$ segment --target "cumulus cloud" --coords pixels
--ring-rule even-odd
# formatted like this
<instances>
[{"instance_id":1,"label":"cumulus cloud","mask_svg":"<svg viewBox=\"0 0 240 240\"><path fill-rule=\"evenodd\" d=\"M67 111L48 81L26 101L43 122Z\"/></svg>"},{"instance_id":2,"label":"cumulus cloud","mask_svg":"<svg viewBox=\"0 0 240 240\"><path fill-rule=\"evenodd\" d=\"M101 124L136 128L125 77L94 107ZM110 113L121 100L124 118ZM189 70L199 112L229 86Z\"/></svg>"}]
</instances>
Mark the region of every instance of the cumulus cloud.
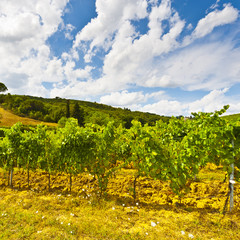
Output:
<instances>
[{"instance_id":1,"label":"cumulus cloud","mask_svg":"<svg viewBox=\"0 0 240 240\"><path fill-rule=\"evenodd\" d=\"M1 81L5 82L9 87L10 92L14 93L19 92L26 94L46 95L47 93L42 85L43 77L48 76L47 80L52 79L52 77L61 75L61 70L57 69L61 66L61 60L51 59L49 47L46 45L46 41L53 33L57 31L58 27L62 22L62 18L63 10L69 0L46 0L38 1L16 0L11 1L3 0L0 3L1 14L0 15L0 52L1 56L0 61L1 66L0 73L3 77ZM22 87L18 88L17 87L20 81L22 83Z\"/></svg>"},{"instance_id":2,"label":"cumulus cloud","mask_svg":"<svg viewBox=\"0 0 240 240\"><path fill-rule=\"evenodd\" d=\"M219 42L221 41L210 41L207 43L203 43L195 44L187 48L182 49L164 58L159 59L155 64L155 69L151 73L147 79L144 86L149 87L180 87L186 90L192 91L193 90L208 90L219 89L232 86L234 84L240 81L239 61L240 57L240 49L235 47L231 41Z\"/></svg>"},{"instance_id":3,"label":"cumulus cloud","mask_svg":"<svg viewBox=\"0 0 240 240\"><path fill-rule=\"evenodd\" d=\"M91 81L92 80L88 81L73 81L68 84L67 85L62 83L63 82L54 85L54 87L50 92L50 97L55 97L57 96L66 98L83 99L88 99L89 101L93 101L94 97L99 96L101 92L103 92L107 90L103 89L99 82Z\"/></svg>"},{"instance_id":4,"label":"cumulus cloud","mask_svg":"<svg viewBox=\"0 0 240 240\"><path fill-rule=\"evenodd\" d=\"M227 60L227 56L232 52L231 46L224 46L224 50L218 43L210 45L197 46L194 48L186 49L172 57L165 56L176 49L180 49L184 46L187 47L197 38L203 37L209 33L217 26L223 25L235 21L238 15L238 11L229 4L225 6L223 10L215 10L199 21L192 34L181 43L178 39L185 26L185 21L181 19L178 14L171 6L171 0L164 0L159 4L153 5L148 17L149 21L148 25L149 31L145 34L139 36L134 27L129 21L137 17L138 19L146 17L146 12L142 10L146 8L145 1L138 2L138 7L141 6L141 10L137 8L127 13L123 10L132 5L132 1L118 1L114 7L109 5L105 2L100 0L96 2L98 17L92 20L76 37L75 46L80 46L85 42L90 40L90 46L85 56L85 61L90 63L92 58L96 53L98 49L93 50L94 47L111 48L104 60L103 75L97 82L102 86L101 89L107 89L110 91L123 90L133 84L146 87L182 87L189 90L204 89L211 89L218 83L220 88L227 86L226 78L234 76L226 76L226 73L233 74L232 61ZM169 26L169 31L165 31L163 21L168 22ZM225 74L221 74L221 69L225 69ZM235 73L234 79L238 78L238 73ZM186 39L192 39L186 44ZM109 18L113 19L109 25ZM186 29L190 29L191 23ZM159 57L160 61L155 60Z\"/></svg>"},{"instance_id":5,"label":"cumulus cloud","mask_svg":"<svg viewBox=\"0 0 240 240\"><path fill-rule=\"evenodd\" d=\"M161 100L152 104L146 104L146 105L139 108L140 109L135 109L137 110L145 112L149 112L154 113L161 115L170 116L176 116L181 115L187 111L187 106L178 101Z\"/></svg>"},{"instance_id":6,"label":"cumulus cloud","mask_svg":"<svg viewBox=\"0 0 240 240\"><path fill-rule=\"evenodd\" d=\"M197 24L186 22L172 6L170 0L96 0L96 7L97 17L93 19L73 37L74 26L63 22L63 16L67 3L71 0L45 0L39 1L17 0L0 0L0 74L1 80L8 86L11 93L18 93L53 97L58 96L67 98L88 99L99 99L103 103L116 106L128 107L134 110L153 112L160 114L171 115L189 114L193 111L212 109L230 101L233 105L232 109L239 109L239 104L235 101L226 97L227 89L240 82L240 49L238 44L239 30L229 31L228 35L212 33L215 28L239 22L239 11L230 4L224 5L221 10L219 0L208 9L206 16L199 20ZM47 43L48 38L59 30L63 32L66 39L73 41L73 47L59 56L52 56L51 47ZM178 101L178 99L168 95L164 88L178 88L190 91L201 90L209 92L206 96L191 103ZM145 32L140 32L137 26L142 21L147 22ZM52 89L48 90L42 85L44 81L52 84ZM148 89L149 94L135 89ZM99 62L94 62L97 57ZM158 88L154 93L153 88Z\"/></svg>"},{"instance_id":7,"label":"cumulus cloud","mask_svg":"<svg viewBox=\"0 0 240 240\"><path fill-rule=\"evenodd\" d=\"M200 19L196 27L193 32L190 36L186 36L184 40L184 45L188 45L189 44L196 39L201 38L212 32L214 28L218 27L223 25L232 23L236 21L239 15L239 11L230 4L226 4L222 10L215 9L215 10L207 14L204 18ZM214 8L218 7L217 6L216 4Z\"/></svg>"},{"instance_id":8,"label":"cumulus cloud","mask_svg":"<svg viewBox=\"0 0 240 240\"><path fill-rule=\"evenodd\" d=\"M179 44L176 40L183 28L185 24L179 17L179 15L171 9L170 1L165 0L158 6L154 6L149 16L149 25L148 23L149 32L136 38L136 32L133 25L129 21L125 21L121 26L115 36L111 50L106 56L104 60L102 83L105 84L109 83L109 79L115 79L115 83L116 89L118 89L129 84L145 85L144 83L149 76L154 70L152 66L154 58L156 57L174 50ZM162 24L164 20L168 21L170 25L169 31L165 33Z\"/></svg>"},{"instance_id":9,"label":"cumulus cloud","mask_svg":"<svg viewBox=\"0 0 240 240\"><path fill-rule=\"evenodd\" d=\"M193 102L188 104L189 113L192 112L201 112L199 111L207 112L211 112L217 110L215 109L220 109L225 105L227 104L226 100L227 100L225 93L229 90L228 88L224 88L224 89L217 90L213 90L202 98Z\"/></svg>"},{"instance_id":10,"label":"cumulus cloud","mask_svg":"<svg viewBox=\"0 0 240 240\"><path fill-rule=\"evenodd\" d=\"M72 92L72 96L85 97L89 94L100 96L100 102L116 106L132 106L132 108L157 112L153 109L164 110L160 114L168 113L179 114L183 112L189 114L191 108L196 109L197 102L190 106L171 99L166 94L156 100L155 104L147 104L151 98L142 92L133 92L129 90L133 86L149 88L159 87L164 88L174 88L178 87L190 91L199 90L212 91L231 87L240 80L239 61L240 49L236 47L233 40L238 33L237 31L229 36L212 36L206 41L195 41L199 39L208 37L214 28L235 22L238 17L238 11L230 4L224 5L222 10L217 10L219 2L209 7L212 11L199 21L194 29L191 23L186 24L185 20L181 19L177 11L172 8L170 0L156 1L139 1L127 0L122 1L118 0L111 4L113 0L96 0L97 17L91 20L76 36L73 47L71 52L63 56L70 61L65 67L68 78L71 84L67 86L56 87L51 94L62 95ZM103 59L102 75L95 80L91 78L91 70L85 75L90 79L80 83L76 76L76 70L73 74L74 66L73 60L79 58L79 52L83 52L85 62L91 65L93 57L102 49L106 54ZM148 19L148 32L140 34L133 23L143 19ZM185 28L190 34L181 40L180 36ZM142 104L146 104L144 108Z\"/></svg>"},{"instance_id":11,"label":"cumulus cloud","mask_svg":"<svg viewBox=\"0 0 240 240\"><path fill-rule=\"evenodd\" d=\"M133 110L137 111L150 112L155 113L160 115L171 116L180 116L178 115L190 116L192 112L213 112L216 110L220 110L225 105L230 105L230 109L226 112L228 114L240 112L240 104L237 96L234 100L228 96L229 88L223 88L225 89L213 90L201 98L193 101L186 101L184 102L172 99L166 93L162 91L154 92L150 94L145 94L142 92L130 92L126 91L116 92L110 94L102 97L100 102L106 104L110 104L117 107L127 107ZM150 98L154 98L155 101L151 104L147 103Z\"/></svg>"},{"instance_id":12,"label":"cumulus cloud","mask_svg":"<svg viewBox=\"0 0 240 240\"><path fill-rule=\"evenodd\" d=\"M133 92L129 93L126 89L125 91L119 92L114 92L109 95L102 96L100 100L101 103L117 106L124 106L133 105L133 104L145 102L145 97L143 93L144 92Z\"/></svg>"},{"instance_id":13,"label":"cumulus cloud","mask_svg":"<svg viewBox=\"0 0 240 240\"><path fill-rule=\"evenodd\" d=\"M19 13L19 14L10 18L6 15L2 15L0 19L0 41L5 42L17 42L22 40L31 38L38 33L41 27L40 23L40 19L38 15L37 14L29 13Z\"/></svg>"},{"instance_id":14,"label":"cumulus cloud","mask_svg":"<svg viewBox=\"0 0 240 240\"><path fill-rule=\"evenodd\" d=\"M90 48L89 52L92 51L94 47L102 47L107 51L111 45L113 35L121 26L126 20L131 19L138 19L143 18L147 16L147 1L145 0L100 0L96 0L96 11L98 15L97 17L91 20L91 22L86 25L77 35L75 40L74 47L78 47L82 45L84 41L91 41Z\"/></svg>"},{"instance_id":15,"label":"cumulus cloud","mask_svg":"<svg viewBox=\"0 0 240 240\"><path fill-rule=\"evenodd\" d=\"M164 91L160 91L151 93L144 94L142 91L138 92L129 92L126 90L119 92L112 92L111 94L102 96L100 99L100 102L106 104L112 105L118 107L126 107L145 103L150 99L152 98L156 100L162 99L167 97Z\"/></svg>"},{"instance_id":16,"label":"cumulus cloud","mask_svg":"<svg viewBox=\"0 0 240 240\"><path fill-rule=\"evenodd\" d=\"M193 33L193 37L197 38L202 37L210 33L215 27L231 23L235 21L237 19L238 15L238 10L231 6L231 4L227 4L224 8L224 9L220 11L218 10L211 12L204 18L199 21Z\"/></svg>"},{"instance_id":17,"label":"cumulus cloud","mask_svg":"<svg viewBox=\"0 0 240 240\"><path fill-rule=\"evenodd\" d=\"M63 67L65 75L68 80L68 82L72 84L76 82L78 82L78 80L83 80L90 79L91 75L91 70L94 68L90 66L86 66L84 69L76 68L75 67L76 65L74 61L68 61L64 67Z\"/></svg>"},{"instance_id":18,"label":"cumulus cloud","mask_svg":"<svg viewBox=\"0 0 240 240\"><path fill-rule=\"evenodd\" d=\"M66 39L71 40L73 40L74 36L71 34L72 32L75 28L73 25L69 24L68 23L65 27L65 34L64 34Z\"/></svg>"},{"instance_id":19,"label":"cumulus cloud","mask_svg":"<svg viewBox=\"0 0 240 240\"><path fill-rule=\"evenodd\" d=\"M156 102L152 104L148 104L143 106L139 106L135 110L155 113L160 115L175 116L182 115L186 116L190 116L192 112L213 112L216 110L220 110L225 105L230 105L230 109L227 111L227 115L236 112L240 112L240 106L239 102L228 97L226 94L229 90L228 88L223 88L225 89L215 90L211 91L200 99L190 102L182 102L175 100L161 100Z\"/></svg>"}]
</instances>

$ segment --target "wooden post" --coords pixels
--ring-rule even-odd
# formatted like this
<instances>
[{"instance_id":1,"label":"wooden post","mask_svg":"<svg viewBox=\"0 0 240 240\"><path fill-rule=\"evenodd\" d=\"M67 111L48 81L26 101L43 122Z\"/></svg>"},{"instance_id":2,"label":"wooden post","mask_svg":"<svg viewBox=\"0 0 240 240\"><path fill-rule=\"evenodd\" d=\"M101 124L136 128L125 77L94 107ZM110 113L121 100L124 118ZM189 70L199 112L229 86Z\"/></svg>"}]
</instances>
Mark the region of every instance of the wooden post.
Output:
<instances>
[{"instance_id":1,"label":"wooden post","mask_svg":"<svg viewBox=\"0 0 240 240\"><path fill-rule=\"evenodd\" d=\"M71 194L72 184L72 176L70 172L70 192Z\"/></svg>"},{"instance_id":2,"label":"wooden post","mask_svg":"<svg viewBox=\"0 0 240 240\"><path fill-rule=\"evenodd\" d=\"M13 166L10 172L10 187L13 188Z\"/></svg>"},{"instance_id":3,"label":"wooden post","mask_svg":"<svg viewBox=\"0 0 240 240\"><path fill-rule=\"evenodd\" d=\"M51 176L49 171L48 174L48 187L50 193L51 187Z\"/></svg>"},{"instance_id":4,"label":"wooden post","mask_svg":"<svg viewBox=\"0 0 240 240\"><path fill-rule=\"evenodd\" d=\"M234 179L234 164L233 162L230 166L232 171L230 175L229 181L230 195L230 213L233 209L234 205L234 182L235 184ZM234 149L234 140L232 140L232 143Z\"/></svg>"}]
</instances>

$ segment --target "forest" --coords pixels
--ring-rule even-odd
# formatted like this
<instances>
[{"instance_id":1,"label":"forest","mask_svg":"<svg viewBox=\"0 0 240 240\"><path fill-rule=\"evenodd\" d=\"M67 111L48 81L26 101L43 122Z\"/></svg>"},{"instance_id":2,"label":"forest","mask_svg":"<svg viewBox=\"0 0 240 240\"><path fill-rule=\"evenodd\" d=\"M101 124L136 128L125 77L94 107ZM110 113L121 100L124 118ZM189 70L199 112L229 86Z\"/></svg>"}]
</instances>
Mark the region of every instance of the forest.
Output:
<instances>
[{"instance_id":1,"label":"forest","mask_svg":"<svg viewBox=\"0 0 240 240\"><path fill-rule=\"evenodd\" d=\"M58 123L61 118L63 122L66 121L66 118L73 117L77 119L80 126L84 126L84 124L89 123L94 123L100 125L107 125L108 122L114 120L115 124L118 125L122 124L126 128L130 128L132 120L140 121L143 125L147 123L152 126L155 125L156 121L161 120L165 122L169 121L169 117L156 115L157 114L139 112L137 111L132 111L129 109L115 108L107 105L85 101L64 99L57 97L53 99L49 99L45 98L29 96L17 95L12 95L10 93L6 94L0 94L0 104L4 109L9 110L15 114L20 116L27 117L46 122L53 122Z\"/></svg>"}]
</instances>

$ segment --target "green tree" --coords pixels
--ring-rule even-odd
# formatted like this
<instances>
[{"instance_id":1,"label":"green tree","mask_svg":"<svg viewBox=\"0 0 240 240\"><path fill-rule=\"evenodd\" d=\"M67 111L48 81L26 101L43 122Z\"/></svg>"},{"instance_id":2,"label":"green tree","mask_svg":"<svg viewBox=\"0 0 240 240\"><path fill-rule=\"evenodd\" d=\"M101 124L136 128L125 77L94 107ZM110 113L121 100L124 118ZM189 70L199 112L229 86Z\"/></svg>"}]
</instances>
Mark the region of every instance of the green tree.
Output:
<instances>
[{"instance_id":1,"label":"green tree","mask_svg":"<svg viewBox=\"0 0 240 240\"><path fill-rule=\"evenodd\" d=\"M107 126L107 125L109 122L115 120L112 118L110 118L109 114L107 114L103 112L102 112L97 111L93 112L86 122L88 122L102 126Z\"/></svg>"},{"instance_id":2,"label":"green tree","mask_svg":"<svg viewBox=\"0 0 240 240\"><path fill-rule=\"evenodd\" d=\"M58 121L58 126L61 127L65 127L66 123L68 119L69 118L63 117Z\"/></svg>"},{"instance_id":3,"label":"green tree","mask_svg":"<svg viewBox=\"0 0 240 240\"><path fill-rule=\"evenodd\" d=\"M65 116L65 112L64 109L60 108L61 109L56 109L52 111L51 115L53 115L51 117L53 118L55 122L58 122L61 118Z\"/></svg>"},{"instance_id":4,"label":"green tree","mask_svg":"<svg viewBox=\"0 0 240 240\"><path fill-rule=\"evenodd\" d=\"M126 129L130 129L132 126L132 121L135 119L131 116L127 116L123 118L124 125Z\"/></svg>"},{"instance_id":5,"label":"green tree","mask_svg":"<svg viewBox=\"0 0 240 240\"><path fill-rule=\"evenodd\" d=\"M2 83L0 81L0 92L4 92L8 90L6 86Z\"/></svg>"},{"instance_id":6,"label":"green tree","mask_svg":"<svg viewBox=\"0 0 240 240\"><path fill-rule=\"evenodd\" d=\"M71 101L67 100L66 107L66 118L70 118L70 102Z\"/></svg>"},{"instance_id":7,"label":"green tree","mask_svg":"<svg viewBox=\"0 0 240 240\"><path fill-rule=\"evenodd\" d=\"M47 112L46 110L43 102L37 100L33 100L29 99L27 100L22 102L19 108L20 113L27 114L31 113L30 112L34 113L37 112L41 112L42 114L46 114Z\"/></svg>"},{"instance_id":8,"label":"green tree","mask_svg":"<svg viewBox=\"0 0 240 240\"><path fill-rule=\"evenodd\" d=\"M80 126L84 126L84 110L81 108L80 108L78 103L75 103L74 106L72 114L72 117L78 120L79 127Z\"/></svg>"}]
</instances>

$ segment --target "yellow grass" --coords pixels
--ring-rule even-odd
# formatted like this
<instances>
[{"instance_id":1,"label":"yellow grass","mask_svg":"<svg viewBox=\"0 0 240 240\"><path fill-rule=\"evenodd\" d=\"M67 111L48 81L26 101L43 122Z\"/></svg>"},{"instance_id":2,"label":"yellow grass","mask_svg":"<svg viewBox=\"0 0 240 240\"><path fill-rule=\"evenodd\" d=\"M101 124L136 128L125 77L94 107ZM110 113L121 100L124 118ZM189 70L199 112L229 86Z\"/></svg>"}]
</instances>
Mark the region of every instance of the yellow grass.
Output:
<instances>
[{"instance_id":1,"label":"yellow grass","mask_svg":"<svg viewBox=\"0 0 240 240\"><path fill-rule=\"evenodd\" d=\"M2 108L0 108L0 127L3 126L10 127L16 123L18 122L22 122L25 125L37 125L41 123L42 123L49 126L57 126L57 124L55 123L51 123L43 122L36 120L28 118L18 116L10 112L5 110Z\"/></svg>"},{"instance_id":2,"label":"yellow grass","mask_svg":"<svg viewBox=\"0 0 240 240\"><path fill-rule=\"evenodd\" d=\"M31 191L16 191L8 189L1 189L0 215L0 239L4 240L37 239L107 239L145 240L152 239L160 240L168 239L173 240L194 239L237 240L239 236L239 219L237 214L227 215L224 216L215 212L209 212L202 210L189 212L181 208L165 208L145 207L140 204L137 206L129 205L123 206L113 201L103 200L94 205L90 200L84 199L78 196L54 194L38 194Z\"/></svg>"},{"instance_id":3,"label":"yellow grass","mask_svg":"<svg viewBox=\"0 0 240 240\"><path fill-rule=\"evenodd\" d=\"M91 187L96 187L90 180L91 176L84 174L73 179L73 191L70 195L67 190L69 186L68 175L62 174L53 174L51 178L51 193L47 191L48 178L46 173L39 171L30 174L31 180L30 184L31 190L27 191L27 174L21 170L15 169L14 180L15 190L6 187L6 171L0 171L0 240L35 239L123 239L129 240L168 239L180 240L184 239L213 240L232 240L239 239L240 220L239 215L239 184L236 184L235 210L231 215L228 211L224 216L221 212L228 189L226 183L215 179L211 180L203 178L200 182L192 183L191 192L180 200L170 193L166 183L161 183L145 178L139 179L138 186L138 200L135 205L129 195L129 188L132 184L132 170L124 170L109 182L108 197L104 200L97 197L97 192ZM216 169L218 179L223 172Z\"/></svg>"}]
</instances>

